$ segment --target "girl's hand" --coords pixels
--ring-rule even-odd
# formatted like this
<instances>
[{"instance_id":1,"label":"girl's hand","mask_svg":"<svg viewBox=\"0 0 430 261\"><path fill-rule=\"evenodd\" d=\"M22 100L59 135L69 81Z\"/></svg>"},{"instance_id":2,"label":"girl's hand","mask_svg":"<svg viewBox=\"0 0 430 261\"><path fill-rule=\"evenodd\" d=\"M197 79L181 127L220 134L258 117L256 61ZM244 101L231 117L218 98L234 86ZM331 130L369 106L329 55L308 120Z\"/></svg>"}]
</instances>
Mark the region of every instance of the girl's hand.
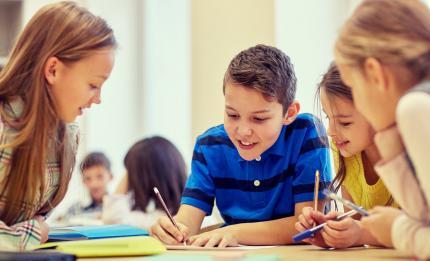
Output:
<instances>
[{"instance_id":1,"label":"girl's hand","mask_svg":"<svg viewBox=\"0 0 430 261\"><path fill-rule=\"evenodd\" d=\"M190 237L188 242L193 246L211 247L215 247L224 248L230 246L237 246L239 245L237 240L233 234L229 232L223 231L220 229L217 229L197 235Z\"/></svg>"},{"instance_id":2,"label":"girl's hand","mask_svg":"<svg viewBox=\"0 0 430 261\"><path fill-rule=\"evenodd\" d=\"M45 218L42 216L38 215L34 217L34 218L39 224L41 232L41 243L45 243L48 239L49 229L49 225L45 222Z\"/></svg>"},{"instance_id":3,"label":"girl's hand","mask_svg":"<svg viewBox=\"0 0 430 261\"><path fill-rule=\"evenodd\" d=\"M360 222L348 217L339 221L329 220L326 225L321 232L323 238L325 243L329 246L335 248L347 248L356 245L362 236L362 229Z\"/></svg>"},{"instance_id":4,"label":"girl's hand","mask_svg":"<svg viewBox=\"0 0 430 261\"><path fill-rule=\"evenodd\" d=\"M338 216L336 212L330 212L329 214L325 215L318 211L314 211L312 207L305 207L302 209L302 213L298 217L298 222L296 222L295 227L300 233L311 228L315 225L318 225L325 222L329 219L332 219ZM303 240L304 242L321 247L326 248L330 247L324 242L320 232L317 232L314 237Z\"/></svg>"},{"instance_id":5,"label":"girl's hand","mask_svg":"<svg viewBox=\"0 0 430 261\"><path fill-rule=\"evenodd\" d=\"M389 207L382 207L378 206L369 211L369 216L362 218L361 222L364 228L370 232L377 240L378 242L387 247L393 247L392 239L391 236L391 232L392 226L396 218L400 216L403 212L397 208Z\"/></svg>"},{"instance_id":6,"label":"girl's hand","mask_svg":"<svg viewBox=\"0 0 430 261\"><path fill-rule=\"evenodd\" d=\"M155 224L150 228L150 235L157 238L161 241L169 245L177 245L187 239L189 235L189 229L183 223L176 222L180 230L175 227L167 216L164 216L159 218Z\"/></svg>"}]
</instances>

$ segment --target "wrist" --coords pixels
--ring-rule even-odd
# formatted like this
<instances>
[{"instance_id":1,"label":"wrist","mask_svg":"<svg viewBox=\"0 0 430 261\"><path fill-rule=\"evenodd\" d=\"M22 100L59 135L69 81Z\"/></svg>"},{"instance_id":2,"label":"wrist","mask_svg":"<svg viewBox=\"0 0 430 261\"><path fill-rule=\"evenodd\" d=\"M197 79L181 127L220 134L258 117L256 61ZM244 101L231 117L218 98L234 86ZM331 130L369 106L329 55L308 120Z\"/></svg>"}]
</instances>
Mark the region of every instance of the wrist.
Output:
<instances>
[{"instance_id":1,"label":"wrist","mask_svg":"<svg viewBox=\"0 0 430 261\"><path fill-rule=\"evenodd\" d=\"M360 221L356 220L353 221L357 224L358 228L357 235L357 239L355 243L354 242L354 246L362 246L366 244L367 244L367 240L365 235L364 230Z\"/></svg>"},{"instance_id":2,"label":"wrist","mask_svg":"<svg viewBox=\"0 0 430 261\"><path fill-rule=\"evenodd\" d=\"M216 229L219 231L230 234L231 235L235 238L238 239L239 232L238 225L229 225L231 226L227 226L220 228Z\"/></svg>"}]
</instances>

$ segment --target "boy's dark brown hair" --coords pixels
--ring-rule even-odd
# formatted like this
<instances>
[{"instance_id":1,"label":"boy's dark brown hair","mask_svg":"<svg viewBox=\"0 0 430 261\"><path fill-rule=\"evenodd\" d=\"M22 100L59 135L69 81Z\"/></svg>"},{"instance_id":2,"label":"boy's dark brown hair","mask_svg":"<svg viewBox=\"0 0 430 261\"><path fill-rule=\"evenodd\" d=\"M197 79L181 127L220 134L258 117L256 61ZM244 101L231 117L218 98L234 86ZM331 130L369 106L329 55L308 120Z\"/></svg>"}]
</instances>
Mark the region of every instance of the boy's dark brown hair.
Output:
<instances>
[{"instance_id":1,"label":"boy's dark brown hair","mask_svg":"<svg viewBox=\"0 0 430 261\"><path fill-rule=\"evenodd\" d=\"M86 169L90 168L94 166L101 166L105 168L110 172L111 172L111 165L110 161L104 153L100 152L92 152L85 157L81 163L80 166L81 173Z\"/></svg>"},{"instance_id":2,"label":"boy's dark brown hair","mask_svg":"<svg viewBox=\"0 0 430 261\"><path fill-rule=\"evenodd\" d=\"M186 166L183 157L177 148L168 140L159 136L155 136L150 138L146 138L134 144L127 153L125 157L124 162L128 175L129 191L133 193L134 199L134 203L133 210L145 211L151 199L154 201L157 209L164 210L153 191L153 187L157 187L171 213L176 213L180 204L180 199L185 186L186 176Z\"/></svg>"},{"instance_id":3,"label":"boy's dark brown hair","mask_svg":"<svg viewBox=\"0 0 430 261\"><path fill-rule=\"evenodd\" d=\"M271 101L275 100L283 106L283 113L287 112L288 108L292 103L295 97L296 89L296 78L293 67L288 56L280 50L274 47L260 44L245 50L236 55L230 63L224 76L223 91L228 83L235 84L254 89L262 93L267 100Z\"/></svg>"}]
</instances>

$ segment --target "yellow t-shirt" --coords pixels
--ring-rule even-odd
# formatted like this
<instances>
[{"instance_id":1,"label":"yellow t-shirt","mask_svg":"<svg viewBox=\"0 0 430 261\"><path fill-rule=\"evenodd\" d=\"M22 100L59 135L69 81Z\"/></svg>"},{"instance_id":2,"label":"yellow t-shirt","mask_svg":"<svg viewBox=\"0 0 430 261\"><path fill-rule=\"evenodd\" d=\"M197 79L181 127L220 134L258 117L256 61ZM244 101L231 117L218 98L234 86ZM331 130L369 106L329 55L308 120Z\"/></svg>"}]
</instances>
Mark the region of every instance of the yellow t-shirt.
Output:
<instances>
[{"instance_id":1,"label":"yellow t-shirt","mask_svg":"<svg viewBox=\"0 0 430 261\"><path fill-rule=\"evenodd\" d=\"M390 205L388 206L399 207L392 198L390 193L383 183L382 179L380 179L373 185L367 184L364 173L364 169L361 154L358 154L351 157L344 158L346 171L345 179L341 185L347 189L355 204L359 205L366 209L370 209L376 206L383 206ZM339 166L339 161L337 149L333 150L335 170L337 174Z\"/></svg>"}]
</instances>

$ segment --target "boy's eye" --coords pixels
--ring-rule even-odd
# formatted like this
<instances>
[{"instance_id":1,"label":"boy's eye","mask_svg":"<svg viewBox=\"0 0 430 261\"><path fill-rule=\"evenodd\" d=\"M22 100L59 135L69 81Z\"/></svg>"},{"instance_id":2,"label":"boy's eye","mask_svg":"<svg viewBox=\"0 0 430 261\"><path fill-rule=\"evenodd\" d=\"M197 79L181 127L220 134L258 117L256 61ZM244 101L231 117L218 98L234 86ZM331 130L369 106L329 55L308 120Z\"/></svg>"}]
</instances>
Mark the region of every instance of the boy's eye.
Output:
<instances>
[{"instance_id":1,"label":"boy's eye","mask_svg":"<svg viewBox=\"0 0 430 261\"><path fill-rule=\"evenodd\" d=\"M93 89L98 89L98 87L96 85L90 84L90 88Z\"/></svg>"},{"instance_id":2,"label":"boy's eye","mask_svg":"<svg viewBox=\"0 0 430 261\"><path fill-rule=\"evenodd\" d=\"M267 120L269 118L266 118L254 117L254 120L258 122L263 122Z\"/></svg>"},{"instance_id":3,"label":"boy's eye","mask_svg":"<svg viewBox=\"0 0 430 261\"><path fill-rule=\"evenodd\" d=\"M341 126L346 127L351 125L353 123L351 122L345 122L343 123L339 123Z\"/></svg>"},{"instance_id":4,"label":"boy's eye","mask_svg":"<svg viewBox=\"0 0 430 261\"><path fill-rule=\"evenodd\" d=\"M227 112L227 116L230 118L234 119L239 118L239 115L235 114L228 114Z\"/></svg>"}]
</instances>

